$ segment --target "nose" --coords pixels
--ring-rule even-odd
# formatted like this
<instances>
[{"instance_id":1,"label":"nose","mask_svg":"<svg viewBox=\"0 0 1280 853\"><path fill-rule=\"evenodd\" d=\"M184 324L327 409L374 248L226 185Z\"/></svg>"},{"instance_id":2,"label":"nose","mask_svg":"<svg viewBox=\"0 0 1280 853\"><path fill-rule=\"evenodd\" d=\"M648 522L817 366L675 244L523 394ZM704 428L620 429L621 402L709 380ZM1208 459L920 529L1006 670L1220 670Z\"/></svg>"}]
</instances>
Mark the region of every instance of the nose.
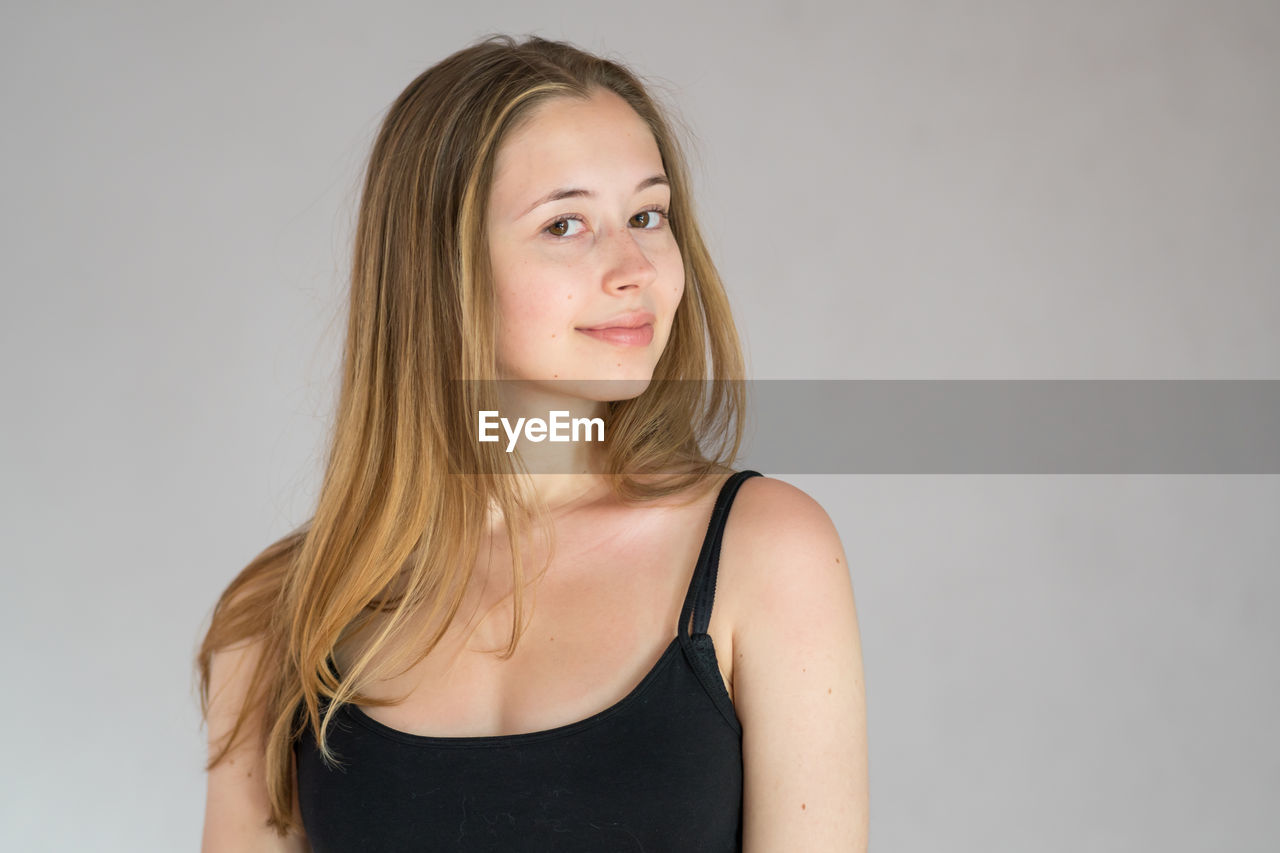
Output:
<instances>
[{"instance_id":1,"label":"nose","mask_svg":"<svg viewBox=\"0 0 1280 853\"><path fill-rule=\"evenodd\" d=\"M653 282L657 273L656 268L647 256L644 249L636 238L633 228L611 228L604 236L604 262L603 285L606 290L612 291L634 287L644 287Z\"/></svg>"}]
</instances>

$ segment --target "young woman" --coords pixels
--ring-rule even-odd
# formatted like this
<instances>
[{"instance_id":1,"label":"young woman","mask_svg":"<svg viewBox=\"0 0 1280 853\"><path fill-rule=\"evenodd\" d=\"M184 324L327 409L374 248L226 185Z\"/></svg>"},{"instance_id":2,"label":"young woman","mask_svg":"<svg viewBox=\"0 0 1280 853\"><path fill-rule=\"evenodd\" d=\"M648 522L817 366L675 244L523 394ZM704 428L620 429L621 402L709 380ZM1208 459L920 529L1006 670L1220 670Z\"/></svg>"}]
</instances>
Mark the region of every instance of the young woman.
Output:
<instances>
[{"instance_id":1,"label":"young woman","mask_svg":"<svg viewBox=\"0 0 1280 853\"><path fill-rule=\"evenodd\" d=\"M859 637L849 570L835 528L819 504L788 483L729 467L740 446L743 362L724 289L697 229L685 161L667 118L627 69L563 43L493 36L456 53L422 74L395 100L370 158L356 236L343 378L328 462L314 517L249 563L220 597L197 661L210 745L204 850L525 850L852 851L867 847L868 809L865 703ZM509 427L559 412L605 424L597 439L554 442ZM496 441L480 440L486 411L509 424Z\"/></svg>"}]
</instances>

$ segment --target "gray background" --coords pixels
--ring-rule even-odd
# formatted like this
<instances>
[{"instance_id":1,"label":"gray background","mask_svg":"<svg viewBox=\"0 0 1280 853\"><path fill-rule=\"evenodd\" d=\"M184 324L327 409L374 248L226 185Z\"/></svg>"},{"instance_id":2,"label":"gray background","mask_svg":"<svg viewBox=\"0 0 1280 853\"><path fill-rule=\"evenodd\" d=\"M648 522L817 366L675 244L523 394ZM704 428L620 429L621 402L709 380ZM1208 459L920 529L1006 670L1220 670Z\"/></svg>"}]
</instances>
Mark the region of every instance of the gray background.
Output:
<instances>
[{"instance_id":1,"label":"gray background","mask_svg":"<svg viewBox=\"0 0 1280 853\"><path fill-rule=\"evenodd\" d=\"M3 309L0 313L4 685L0 849L166 851L197 848L204 806L203 748L190 662L218 592L254 554L310 514L341 340L343 280L361 167L385 107L420 70L489 31L533 32L616 54L659 83L696 134L694 178L705 229L734 301L755 378L1279 378L1280 6L1270 2L1139 2L591 3L198 3L8 4L0 32ZM854 575L868 680L872 850L1271 850L1280 831L1276 598L1280 485L1276 476L794 476L771 471L819 499L838 525Z\"/></svg>"}]
</instances>

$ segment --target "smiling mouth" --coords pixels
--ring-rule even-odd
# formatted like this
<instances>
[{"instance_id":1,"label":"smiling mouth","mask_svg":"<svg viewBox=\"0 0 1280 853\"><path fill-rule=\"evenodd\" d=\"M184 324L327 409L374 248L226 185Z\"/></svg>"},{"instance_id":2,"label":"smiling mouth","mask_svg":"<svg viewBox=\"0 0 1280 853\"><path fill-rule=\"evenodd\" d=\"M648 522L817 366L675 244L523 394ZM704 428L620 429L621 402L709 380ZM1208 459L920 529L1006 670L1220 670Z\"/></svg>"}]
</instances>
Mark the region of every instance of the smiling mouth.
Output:
<instances>
[{"instance_id":1,"label":"smiling mouth","mask_svg":"<svg viewBox=\"0 0 1280 853\"><path fill-rule=\"evenodd\" d=\"M645 324L636 328L616 327L597 329L576 329L580 332L605 343L626 346L646 346L652 341L654 332L652 324Z\"/></svg>"}]
</instances>

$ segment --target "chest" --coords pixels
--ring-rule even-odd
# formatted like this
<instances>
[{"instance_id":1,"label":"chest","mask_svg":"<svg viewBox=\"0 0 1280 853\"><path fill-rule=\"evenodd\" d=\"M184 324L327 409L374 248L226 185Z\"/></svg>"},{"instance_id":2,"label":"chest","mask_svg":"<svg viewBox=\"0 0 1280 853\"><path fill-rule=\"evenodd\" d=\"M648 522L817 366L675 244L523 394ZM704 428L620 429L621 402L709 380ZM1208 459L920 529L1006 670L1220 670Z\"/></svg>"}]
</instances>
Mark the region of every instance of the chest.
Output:
<instances>
[{"instance_id":1,"label":"chest","mask_svg":"<svg viewBox=\"0 0 1280 853\"><path fill-rule=\"evenodd\" d=\"M523 592L523 633L512 657L500 658L512 635L514 608L510 550L502 536L485 543L456 617L437 646L421 661L401 673L365 689L374 699L403 700L391 706L361 706L361 711L378 722L407 734L440 737L483 737L542 731L585 719L621 701L646 677L676 636L680 612L699 555L715 495L683 506L661 506L619 513L595 512L557 525L555 550L548 566L546 548L531 547L523 554L525 577L543 574ZM721 676L732 698L732 599L719 585L709 627ZM346 671L358 648L338 651L339 670ZM721 573L726 573L726 554L722 554Z\"/></svg>"}]
</instances>

